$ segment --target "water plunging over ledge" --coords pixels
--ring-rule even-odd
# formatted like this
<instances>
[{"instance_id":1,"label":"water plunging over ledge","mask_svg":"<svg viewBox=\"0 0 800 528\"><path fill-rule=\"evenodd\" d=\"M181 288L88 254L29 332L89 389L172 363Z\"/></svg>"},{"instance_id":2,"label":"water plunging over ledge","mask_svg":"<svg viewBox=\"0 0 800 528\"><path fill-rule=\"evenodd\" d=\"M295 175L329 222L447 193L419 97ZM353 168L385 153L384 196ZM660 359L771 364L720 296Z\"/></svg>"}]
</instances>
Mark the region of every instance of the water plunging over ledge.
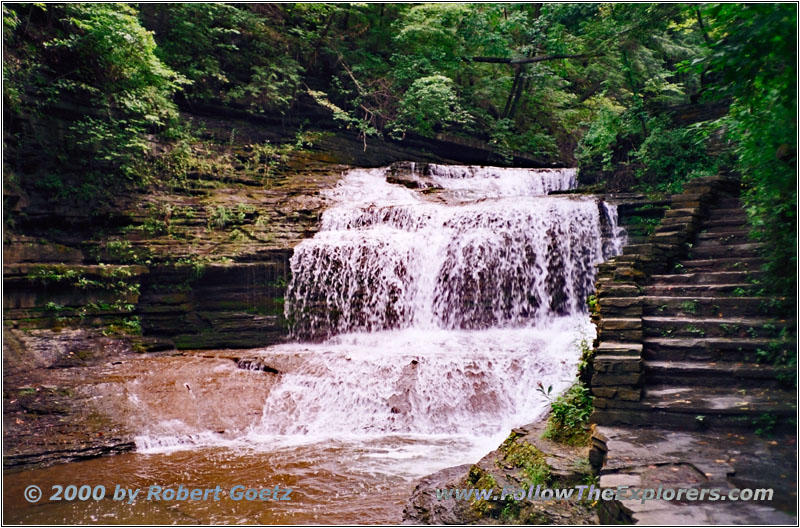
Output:
<instances>
[{"instance_id":1,"label":"water plunging over ledge","mask_svg":"<svg viewBox=\"0 0 800 528\"><path fill-rule=\"evenodd\" d=\"M213 403L217 408L261 396L263 405L256 415L241 417L223 430L203 422L207 411L193 413L158 398L158 391L137 379L126 386L127 395L144 419L135 454L56 467L79 474L105 475L108 482L130 485L206 483L281 484L296 487L296 501L269 508L239 504L182 504L180 511L152 513L148 504L131 505L129 522L279 522L398 523L401 505L410 492L412 479L448 466L471 462L497 446L513 427L534 421L547 409L547 402L536 389L538 382L563 391L574 379L580 339L592 337L584 300L594 287L595 265L619 251L623 234L616 226L616 208L588 196L546 196L549 191L574 189L577 177L573 169L542 170L426 165L423 172L411 166L409 177L417 182L413 188L387 182L387 169L353 169L329 195L331 205L323 216L319 233L295 247L285 307L295 342L246 352L278 373L267 386L264 372L237 372L218 366L193 388L187 384L187 401L207 383L246 376L248 394ZM89 522L106 514L101 504L85 510L59 511L48 518L64 522ZM42 482L57 469L37 470ZM183 357L155 370L177 368Z\"/></svg>"}]
</instances>

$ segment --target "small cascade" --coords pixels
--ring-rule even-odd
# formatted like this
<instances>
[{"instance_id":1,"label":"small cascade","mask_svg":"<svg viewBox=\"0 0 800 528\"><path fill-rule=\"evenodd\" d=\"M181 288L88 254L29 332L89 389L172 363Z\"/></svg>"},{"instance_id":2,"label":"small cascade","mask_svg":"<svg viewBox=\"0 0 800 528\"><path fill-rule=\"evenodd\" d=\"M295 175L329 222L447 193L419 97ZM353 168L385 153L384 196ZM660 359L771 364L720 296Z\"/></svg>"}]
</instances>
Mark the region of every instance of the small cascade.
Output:
<instances>
[{"instance_id":1,"label":"small cascade","mask_svg":"<svg viewBox=\"0 0 800 528\"><path fill-rule=\"evenodd\" d=\"M603 255L605 260L622 253L622 249L627 242L627 233L624 227L620 226L618 220L618 210L617 205L602 200L600 203L602 209L604 222L603 241Z\"/></svg>"},{"instance_id":2,"label":"small cascade","mask_svg":"<svg viewBox=\"0 0 800 528\"><path fill-rule=\"evenodd\" d=\"M563 191L573 189L577 186L577 170L573 168L543 169L506 168L494 167L446 165L428 164L425 169L426 175L430 177L434 184L445 189L473 193L476 197L483 198L507 196L524 196L545 195L555 191Z\"/></svg>"},{"instance_id":3,"label":"small cascade","mask_svg":"<svg viewBox=\"0 0 800 528\"><path fill-rule=\"evenodd\" d=\"M543 410L543 397L536 389L539 383L553 386L557 392L572 384L575 360L564 353L576 347L576 328L582 328L590 336L585 318L572 316L538 328L494 329L478 331L425 331L416 329L337 336L310 352L284 347L279 353L294 355L297 365L270 394L265 405L261 422L253 432L262 435L301 435L306 438L346 438L352 436L392 434L462 435L488 437L538 416Z\"/></svg>"},{"instance_id":4,"label":"small cascade","mask_svg":"<svg viewBox=\"0 0 800 528\"><path fill-rule=\"evenodd\" d=\"M323 214L321 232L297 246L292 261L292 279L287 292L286 312L295 338L316 340L347 332L408 328L471 329L532 325L554 316L584 312L586 296L593 290L594 267L616 249L604 249L597 201L591 197L546 196L547 191L573 189L577 181L574 169L551 169L543 170L427 165L426 172L440 188L480 193L480 199L454 205L432 202L419 192L386 182L385 169L354 170L347 174L332 197L337 203Z\"/></svg>"}]
</instances>

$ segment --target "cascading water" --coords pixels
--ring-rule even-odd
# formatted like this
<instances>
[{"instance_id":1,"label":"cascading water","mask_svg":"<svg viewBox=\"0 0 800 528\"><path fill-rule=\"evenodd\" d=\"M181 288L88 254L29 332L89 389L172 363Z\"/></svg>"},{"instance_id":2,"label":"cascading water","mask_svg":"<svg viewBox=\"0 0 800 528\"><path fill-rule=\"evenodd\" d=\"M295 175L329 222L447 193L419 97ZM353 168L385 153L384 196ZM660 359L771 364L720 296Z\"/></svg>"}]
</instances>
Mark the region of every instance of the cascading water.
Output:
<instances>
[{"instance_id":1,"label":"cascading water","mask_svg":"<svg viewBox=\"0 0 800 528\"><path fill-rule=\"evenodd\" d=\"M294 356L294 365L269 396L255 433L336 438L386 434L454 434L486 439L539 416L547 402L536 390L538 383L563 388L571 381L577 356L576 340L588 333L585 300L593 288L595 265L604 260L600 205L604 211L616 209L591 197L545 196L546 192L575 188L575 169L537 170L427 165L424 175L445 193L455 190L456 200L432 200L422 192L386 182L386 169L350 170L330 196L334 204L324 213L320 233L296 247L292 261L292 279L287 292L286 314L298 341L324 341L317 345L282 346L279 353Z\"/></svg>"},{"instance_id":2,"label":"cascading water","mask_svg":"<svg viewBox=\"0 0 800 528\"><path fill-rule=\"evenodd\" d=\"M578 354L577 342L591 333L584 301L593 288L596 264L620 250L615 207L586 196L547 196L549 192L573 189L577 182L575 169L513 169L484 167L425 165L423 173L410 163L406 166L418 190L387 182L388 168L349 170L329 196L332 204L322 217L320 232L296 247L291 261L292 279L286 294L286 315L296 342L260 350L263 360L284 374L267 395L261 418L238 438L225 440L203 431L177 434L174 422L160 423L139 439L139 448L149 452L189 445L267 445L271 442L362 441L388 435L449 435L460 438L472 451L486 449L513 426L532 421L546 409L547 400L535 390L540 383L560 391L571 383ZM461 461L463 455L442 459L443 464ZM603 224L613 240L603 239ZM418 188L438 189L434 196Z\"/></svg>"},{"instance_id":3,"label":"cascading water","mask_svg":"<svg viewBox=\"0 0 800 528\"><path fill-rule=\"evenodd\" d=\"M315 339L345 332L414 327L452 329L530 326L553 316L583 313L587 294L593 289L594 266L604 258L597 202L592 198L544 197L543 192L575 186L575 169L539 170L430 166L437 186L479 194L480 200L454 206L428 202L417 192L385 182L384 169L350 171L337 192L338 204L324 214L320 234L298 246L292 260L292 279L287 296L287 315L293 323L293 334L300 339Z\"/></svg>"}]
</instances>

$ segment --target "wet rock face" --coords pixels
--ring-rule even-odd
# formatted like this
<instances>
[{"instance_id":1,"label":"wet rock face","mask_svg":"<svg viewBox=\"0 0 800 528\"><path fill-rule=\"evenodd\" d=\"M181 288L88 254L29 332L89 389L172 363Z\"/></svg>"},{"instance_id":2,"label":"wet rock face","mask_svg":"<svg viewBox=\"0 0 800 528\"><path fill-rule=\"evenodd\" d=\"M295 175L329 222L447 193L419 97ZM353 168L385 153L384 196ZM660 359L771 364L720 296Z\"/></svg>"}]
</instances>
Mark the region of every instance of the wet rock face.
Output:
<instances>
[{"instance_id":1,"label":"wet rock face","mask_svg":"<svg viewBox=\"0 0 800 528\"><path fill-rule=\"evenodd\" d=\"M172 351L144 354L136 352L134 339L124 337L105 337L100 331L82 328L19 330L8 328L4 331L3 356L4 363L3 430L4 467L44 466L133 450L136 446L137 437L158 427L161 422L180 421L188 431L207 429L224 436L240 434L261 411L264 399L279 376L274 368L240 356L236 351L215 351L184 353Z\"/></svg>"},{"instance_id":2,"label":"wet rock face","mask_svg":"<svg viewBox=\"0 0 800 528\"><path fill-rule=\"evenodd\" d=\"M169 347L182 349L225 348L254 348L282 341L287 333L283 307L284 288L289 276L288 261L291 251L275 251L256 263L208 264L193 277L187 277L185 270L173 268L156 269L144 284L141 299L137 309L141 314L143 335L165 342Z\"/></svg>"},{"instance_id":3,"label":"wet rock face","mask_svg":"<svg viewBox=\"0 0 800 528\"><path fill-rule=\"evenodd\" d=\"M93 389L99 378L93 372L100 366L133 354L130 341L105 337L100 332L84 329L35 329L24 332L10 328L5 328L3 344L4 389L3 400L3 436L4 468L25 465L46 465L127 451L134 448L133 437L129 428L112 413L103 413L95 403L98 391Z\"/></svg>"},{"instance_id":4,"label":"wet rock face","mask_svg":"<svg viewBox=\"0 0 800 528\"><path fill-rule=\"evenodd\" d=\"M443 500L437 500L435 490L463 487L466 476L471 468L471 464L466 464L439 471L425 477L418 482L403 512L403 524L418 525L457 524L465 524L473 517L468 508L469 503L465 501Z\"/></svg>"}]
</instances>

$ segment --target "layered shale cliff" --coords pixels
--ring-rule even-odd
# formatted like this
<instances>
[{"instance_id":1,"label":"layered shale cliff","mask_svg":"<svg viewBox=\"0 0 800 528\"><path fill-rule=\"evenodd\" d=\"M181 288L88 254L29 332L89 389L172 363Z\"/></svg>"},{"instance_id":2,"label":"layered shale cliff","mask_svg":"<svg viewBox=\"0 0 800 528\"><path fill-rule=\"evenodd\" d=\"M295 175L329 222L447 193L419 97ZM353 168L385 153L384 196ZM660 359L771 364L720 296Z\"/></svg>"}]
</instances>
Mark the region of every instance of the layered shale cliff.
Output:
<instances>
[{"instance_id":1,"label":"layered shale cliff","mask_svg":"<svg viewBox=\"0 0 800 528\"><path fill-rule=\"evenodd\" d=\"M319 131L295 135L274 124L206 111L205 115L184 114L183 118L202 132L197 141L167 147L151 145L164 173L153 183L110 196L105 204L90 206L77 195L66 195L55 205L51 196L35 187L7 185L4 196L7 219L4 242L4 410L6 465L14 465L72 459L133 448L131 433L116 408L104 408L96 402L116 382L109 367L145 354L183 354L183 350L253 348L285 341L289 326L284 314L284 297L290 278L289 260L296 244L317 232L326 201L323 190L334 187L350 166L384 166L398 161L431 162L474 162L480 150L439 139L427 145L411 139L400 143L371 141L365 151L362 140L345 134ZM606 197L619 205L619 221L633 238L648 227L648 218L662 215L661 207L636 194ZM533 164L533 160L519 159L519 164ZM239 355L232 353L225 357L239 361Z\"/></svg>"}]
</instances>

